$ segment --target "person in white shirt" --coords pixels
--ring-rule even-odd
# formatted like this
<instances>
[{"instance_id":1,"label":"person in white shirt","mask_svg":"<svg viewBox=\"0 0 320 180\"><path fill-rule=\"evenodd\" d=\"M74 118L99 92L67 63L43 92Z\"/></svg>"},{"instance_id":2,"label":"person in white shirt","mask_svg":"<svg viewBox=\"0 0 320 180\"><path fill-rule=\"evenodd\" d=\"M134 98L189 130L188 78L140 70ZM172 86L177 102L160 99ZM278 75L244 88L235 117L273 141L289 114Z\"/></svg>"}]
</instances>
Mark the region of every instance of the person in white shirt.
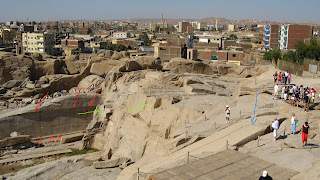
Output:
<instances>
[{"instance_id":1,"label":"person in white shirt","mask_svg":"<svg viewBox=\"0 0 320 180\"><path fill-rule=\"evenodd\" d=\"M275 117L272 124L272 128L274 129L273 133L274 135L274 141L278 140L277 139L277 132L279 128L279 122L277 118Z\"/></svg>"},{"instance_id":2,"label":"person in white shirt","mask_svg":"<svg viewBox=\"0 0 320 180\"><path fill-rule=\"evenodd\" d=\"M284 99L285 86L283 86L282 89L281 95L281 99Z\"/></svg>"},{"instance_id":3,"label":"person in white shirt","mask_svg":"<svg viewBox=\"0 0 320 180\"><path fill-rule=\"evenodd\" d=\"M296 132L296 123L298 122L298 118L296 117L294 112L292 112L291 123L292 133L290 134L295 134Z\"/></svg>"},{"instance_id":4,"label":"person in white shirt","mask_svg":"<svg viewBox=\"0 0 320 180\"><path fill-rule=\"evenodd\" d=\"M276 84L274 88L274 99L277 99L279 88L280 87Z\"/></svg>"},{"instance_id":5,"label":"person in white shirt","mask_svg":"<svg viewBox=\"0 0 320 180\"><path fill-rule=\"evenodd\" d=\"M226 111L225 109L226 113L226 124L230 123L229 122L230 114L230 109L228 105L226 105Z\"/></svg>"}]
</instances>

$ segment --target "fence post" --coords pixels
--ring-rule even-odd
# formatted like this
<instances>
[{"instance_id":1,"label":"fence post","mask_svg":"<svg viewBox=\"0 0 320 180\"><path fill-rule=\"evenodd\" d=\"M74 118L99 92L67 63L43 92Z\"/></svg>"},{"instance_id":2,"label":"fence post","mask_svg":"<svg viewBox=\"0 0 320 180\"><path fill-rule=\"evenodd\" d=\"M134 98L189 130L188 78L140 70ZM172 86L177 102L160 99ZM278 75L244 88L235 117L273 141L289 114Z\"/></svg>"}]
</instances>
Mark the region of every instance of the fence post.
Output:
<instances>
[{"instance_id":1,"label":"fence post","mask_svg":"<svg viewBox=\"0 0 320 180\"><path fill-rule=\"evenodd\" d=\"M185 142L187 142L188 133L186 129L186 133Z\"/></svg>"},{"instance_id":2,"label":"fence post","mask_svg":"<svg viewBox=\"0 0 320 180\"><path fill-rule=\"evenodd\" d=\"M137 179L139 180L139 172L140 174L139 169L138 167Z\"/></svg>"},{"instance_id":3,"label":"fence post","mask_svg":"<svg viewBox=\"0 0 320 180\"><path fill-rule=\"evenodd\" d=\"M260 136L258 136L257 143L257 147L259 147L259 144Z\"/></svg>"},{"instance_id":4,"label":"fence post","mask_svg":"<svg viewBox=\"0 0 320 180\"><path fill-rule=\"evenodd\" d=\"M285 137L286 126L285 127L284 131L284 135Z\"/></svg>"},{"instance_id":5,"label":"fence post","mask_svg":"<svg viewBox=\"0 0 320 180\"><path fill-rule=\"evenodd\" d=\"M187 153L187 163L189 163L189 150Z\"/></svg>"},{"instance_id":6,"label":"fence post","mask_svg":"<svg viewBox=\"0 0 320 180\"><path fill-rule=\"evenodd\" d=\"M228 151L228 139L226 142L226 148Z\"/></svg>"}]
</instances>

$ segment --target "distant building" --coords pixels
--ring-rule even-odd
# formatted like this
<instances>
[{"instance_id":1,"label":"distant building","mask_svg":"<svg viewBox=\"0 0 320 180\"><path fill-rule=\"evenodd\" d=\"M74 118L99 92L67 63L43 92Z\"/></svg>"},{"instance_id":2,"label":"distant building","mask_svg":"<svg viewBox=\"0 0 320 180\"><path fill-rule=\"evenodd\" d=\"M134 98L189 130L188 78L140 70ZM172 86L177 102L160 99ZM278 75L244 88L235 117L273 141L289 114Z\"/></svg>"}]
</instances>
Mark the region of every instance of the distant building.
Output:
<instances>
[{"instance_id":1,"label":"distant building","mask_svg":"<svg viewBox=\"0 0 320 180\"><path fill-rule=\"evenodd\" d=\"M191 32L192 31L193 33L193 29L189 22L179 22L179 27L178 32L182 33Z\"/></svg>"},{"instance_id":2,"label":"distant building","mask_svg":"<svg viewBox=\"0 0 320 180\"><path fill-rule=\"evenodd\" d=\"M71 39L64 39L62 40L61 41L61 47L63 50L66 56L69 56L73 54L77 54L83 52L84 50L84 42L83 40Z\"/></svg>"},{"instance_id":3,"label":"distant building","mask_svg":"<svg viewBox=\"0 0 320 180\"><path fill-rule=\"evenodd\" d=\"M201 22L191 22L190 24L192 27L194 31L207 30L208 30L208 28L207 23Z\"/></svg>"},{"instance_id":4,"label":"distant building","mask_svg":"<svg viewBox=\"0 0 320 180\"><path fill-rule=\"evenodd\" d=\"M234 31L235 27L235 25L229 24L228 27L228 29L226 29L230 32Z\"/></svg>"},{"instance_id":5,"label":"distant building","mask_svg":"<svg viewBox=\"0 0 320 180\"><path fill-rule=\"evenodd\" d=\"M265 27L264 40L264 48L267 49L295 49L295 44L299 42L300 41L304 42L304 39L309 38L312 36L312 30L311 26L305 25L297 25L284 24L280 25L269 25Z\"/></svg>"},{"instance_id":6,"label":"distant building","mask_svg":"<svg viewBox=\"0 0 320 180\"><path fill-rule=\"evenodd\" d=\"M183 46L182 45L172 44L163 44L155 43L154 46L154 56L156 57L160 57L162 59L166 60L170 60L170 59L179 57L180 58L182 54L182 50Z\"/></svg>"},{"instance_id":7,"label":"distant building","mask_svg":"<svg viewBox=\"0 0 320 180\"><path fill-rule=\"evenodd\" d=\"M53 49L55 41L54 38L54 34L48 33L23 33L22 36L23 46L24 52L29 53L50 53Z\"/></svg>"},{"instance_id":8,"label":"distant building","mask_svg":"<svg viewBox=\"0 0 320 180\"><path fill-rule=\"evenodd\" d=\"M13 43L14 37L15 39L16 32L15 30L9 29L0 29L0 39L5 43Z\"/></svg>"},{"instance_id":9,"label":"distant building","mask_svg":"<svg viewBox=\"0 0 320 180\"><path fill-rule=\"evenodd\" d=\"M113 37L117 39L123 39L130 38L130 33L126 32L115 32L114 34L113 32Z\"/></svg>"},{"instance_id":10,"label":"distant building","mask_svg":"<svg viewBox=\"0 0 320 180\"><path fill-rule=\"evenodd\" d=\"M78 25L78 34L87 35L90 33L89 24L89 22L79 22Z\"/></svg>"}]
</instances>

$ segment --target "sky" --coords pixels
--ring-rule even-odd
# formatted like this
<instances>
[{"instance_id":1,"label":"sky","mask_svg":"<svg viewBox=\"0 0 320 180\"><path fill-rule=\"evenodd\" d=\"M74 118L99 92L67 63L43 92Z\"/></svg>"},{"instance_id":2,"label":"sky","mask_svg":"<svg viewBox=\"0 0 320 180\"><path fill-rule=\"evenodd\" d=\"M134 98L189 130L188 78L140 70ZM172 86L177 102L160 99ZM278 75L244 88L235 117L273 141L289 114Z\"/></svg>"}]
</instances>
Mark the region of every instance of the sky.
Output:
<instances>
[{"instance_id":1,"label":"sky","mask_svg":"<svg viewBox=\"0 0 320 180\"><path fill-rule=\"evenodd\" d=\"M250 19L276 21L309 22L313 22L320 23L319 12L320 0L8 0L0 3L0 22L10 21L28 21L36 21L69 20L104 20L127 19L141 18L145 19L156 18L160 18L163 11L164 17L168 19L200 19L208 17L221 17L234 20L239 19Z\"/></svg>"}]
</instances>

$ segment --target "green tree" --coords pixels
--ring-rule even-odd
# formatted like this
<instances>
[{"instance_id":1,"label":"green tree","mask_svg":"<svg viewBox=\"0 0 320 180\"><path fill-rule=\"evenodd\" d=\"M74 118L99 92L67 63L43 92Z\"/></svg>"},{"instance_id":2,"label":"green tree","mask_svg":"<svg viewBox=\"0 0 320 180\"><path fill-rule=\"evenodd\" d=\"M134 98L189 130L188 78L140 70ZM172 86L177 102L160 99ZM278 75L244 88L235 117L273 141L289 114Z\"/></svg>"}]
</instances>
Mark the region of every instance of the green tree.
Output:
<instances>
[{"instance_id":1,"label":"green tree","mask_svg":"<svg viewBox=\"0 0 320 180\"><path fill-rule=\"evenodd\" d=\"M272 60L273 58L271 51L267 51L269 52L265 52L264 57L265 60Z\"/></svg>"},{"instance_id":2,"label":"green tree","mask_svg":"<svg viewBox=\"0 0 320 180\"><path fill-rule=\"evenodd\" d=\"M229 38L232 40L237 40L238 38L235 34L231 34Z\"/></svg>"},{"instance_id":3,"label":"green tree","mask_svg":"<svg viewBox=\"0 0 320 180\"><path fill-rule=\"evenodd\" d=\"M149 46L150 45L149 41L150 41L148 36L147 33L143 32L145 33L143 33L139 36L139 40L143 41L144 43L143 42L144 46Z\"/></svg>"}]
</instances>

